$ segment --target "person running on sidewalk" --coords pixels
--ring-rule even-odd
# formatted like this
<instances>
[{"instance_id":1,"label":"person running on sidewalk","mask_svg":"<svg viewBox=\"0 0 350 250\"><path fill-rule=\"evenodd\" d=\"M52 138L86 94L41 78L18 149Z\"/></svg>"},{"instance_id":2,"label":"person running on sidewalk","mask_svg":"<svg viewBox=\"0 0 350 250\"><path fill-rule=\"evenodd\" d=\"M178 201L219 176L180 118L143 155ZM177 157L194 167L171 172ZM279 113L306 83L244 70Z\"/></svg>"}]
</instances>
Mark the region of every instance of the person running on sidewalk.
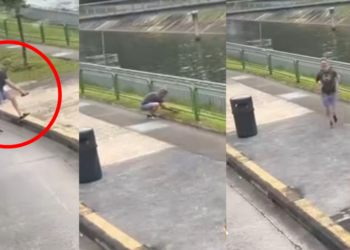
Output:
<instances>
[{"instance_id":1,"label":"person running on sidewalk","mask_svg":"<svg viewBox=\"0 0 350 250\"><path fill-rule=\"evenodd\" d=\"M316 83L320 84L321 86L321 91L323 104L326 110L326 114L330 122L330 126L332 129L335 122L336 124L338 120L336 112L337 91L337 87L339 80L339 76L337 72L330 67L327 61L327 59L322 59L321 64L321 69L319 73L317 74L316 79Z\"/></svg>"},{"instance_id":2,"label":"person running on sidewalk","mask_svg":"<svg viewBox=\"0 0 350 250\"><path fill-rule=\"evenodd\" d=\"M156 113L160 106L163 109L168 109L164 104L164 98L167 96L168 92L168 91L164 89L160 89L158 93L156 92L154 92L147 94L141 104L141 110L143 111L147 111L149 112L147 115L148 118L157 118Z\"/></svg>"},{"instance_id":3,"label":"person running on sidewalk","mask_svg":"<svg viewBox=\"0 0 350 250\"><path fill-rule=\"evenodd\" d=\"M12 95L11 95L9 91L4 88L8 85L11 89L15 90L20 93L22 97L23 97L29 94L29 93L23 90L19 87L14 84L8 77L7 74L7 70L8 72L11 62L8 60L3 63L4 68L0 69L0 105L6 100L10 100L19 117L19 119L24 119L27 115L28 117L29 113L22 113L17 102L16 98Z\"/></svg>"}]
</instances>

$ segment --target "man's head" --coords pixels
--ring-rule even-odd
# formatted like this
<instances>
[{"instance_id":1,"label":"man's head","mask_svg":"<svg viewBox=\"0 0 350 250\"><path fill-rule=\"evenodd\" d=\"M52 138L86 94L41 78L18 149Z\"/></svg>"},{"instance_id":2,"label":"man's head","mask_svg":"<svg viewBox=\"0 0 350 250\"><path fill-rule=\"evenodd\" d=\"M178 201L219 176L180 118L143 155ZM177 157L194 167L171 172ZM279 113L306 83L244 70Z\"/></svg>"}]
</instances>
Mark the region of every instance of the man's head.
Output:
<instances>
[{"instance_id":1,"label":"man's head","mask_svg":"<svg viewBox=\"0 0 350 250\"><path fill-rule=\"evenodd\" d=\"M321 61L321 68L323 71L327 71L329 69L329 65L327 59L323 58Z\"/></svg>"},{"instance_id":2,"label":"man's head","mask_svg":"<svg viewBox=\"0 0 350 250\"><path fill-rule=\"evenodd\" d=\"M168 93L169 92L165 89L160 89L158 93L159 97L161 98L165 98Z\"/></svg>"}]
</instances>

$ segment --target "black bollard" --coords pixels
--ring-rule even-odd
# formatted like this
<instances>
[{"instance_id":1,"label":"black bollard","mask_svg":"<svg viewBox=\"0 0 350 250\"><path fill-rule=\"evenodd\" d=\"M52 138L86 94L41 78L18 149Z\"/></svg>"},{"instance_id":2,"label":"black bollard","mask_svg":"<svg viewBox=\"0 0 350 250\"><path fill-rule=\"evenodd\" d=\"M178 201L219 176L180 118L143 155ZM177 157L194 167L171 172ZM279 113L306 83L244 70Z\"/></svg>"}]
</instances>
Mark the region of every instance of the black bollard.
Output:
<instances>
[{"instance_id":1,"label":"black bollard","mask_svg":"<svg viewBox=\"0 0 350 250\"><path fill-rule=\"evenodd\" d=\"M234 97L230 99L231 108L235 123L236 129L237 137L242 138L246 138L254 136L258 134L257 127L254 112L253 102L251 96L242 96L240 97Z\"/></svg>"},{"instance_id":2,"label":"black bollard","mask_svg":"<svg viewBox=\"0 0 350 250\"><path fill-rule=\"evenodd\" d=\"M84 128L79 131L80 136L79 141L79 167L80 183L88 183L96 181L102 179L102 172L99 160L96 141L93 129L91 128Z\"/></svg>"}]
</instances>

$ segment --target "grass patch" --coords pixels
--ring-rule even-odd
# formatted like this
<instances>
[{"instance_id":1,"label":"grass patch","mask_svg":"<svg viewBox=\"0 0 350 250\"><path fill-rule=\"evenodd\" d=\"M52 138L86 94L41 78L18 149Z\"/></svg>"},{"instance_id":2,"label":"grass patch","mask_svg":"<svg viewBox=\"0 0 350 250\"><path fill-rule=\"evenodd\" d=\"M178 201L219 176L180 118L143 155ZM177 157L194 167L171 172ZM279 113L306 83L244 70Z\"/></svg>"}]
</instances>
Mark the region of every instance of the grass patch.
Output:
<instances>
[{"instance_id":1,"label":"grass patch","mask_svg":"<svg viewBox=\"0 0 350 250\"><path fill-rule=\"evenodd\" d=\"M64 27L63 25L43 24L44 38L45 36L44 42L45 44L63 47L68 47L66 40L66 36ZM4 16L0 16L0 36L16 40L20 39L20 36L17 21L16 19L12 17L4 18ZM23 19L22 23L26 42L39 43L43 43L40 26L38 22L29 20ZM75 48L79 48L79 30L74 27L68 27L68 35L70 42L69 47ZM5 27L5 19L7 19L6 25ZM7 26L7 34L6 32L6 28Z\"/></svg>"},{"instance_id":2,"label":"grass patch","mask_svg":"<svg viewBox=\"0 0 350 250\"><path fill-rule=\"evenodd\" d=\"M279 69L274 69L272 75L270 75L266 67L262 65L250 63L246 63L245 71L240 61L236 60L226 59L226 65L227 69L243 72L251 73L252 74L269 78L281 83L313 92L320 93L315 82L315 78L311 77L304 76L300 76L300 83L296 82L296 77L294 73L286 71ZM339 92L339 96L341 100L345 101L350 102L350 87L344 84L340 84Z\"/></svg>"},{"instance_id":3,"label":"grass patch","mask_svg":"<svg viewBox=\"0 0 350 250\"><path fill-rule=\"evenodd\" d=\"M10 79L16 83L23 82L34 81L32 80L38 81L48 79L54 77L53 73L51 69L44 59L34 52L28 49L27 51L28 61L28 66L24 68L21 49L10 49L0 48L0 62L2 62L6 59L11 59L11 65L10 69L8 73ZM79 70L79 63L77 62L48 57L56 68L57 72L62 74L76 72Z\"/></svg>"},{"instance_id":4,"label":"grass patch","mask_svg":"<svg viewBox=\"0 0 350 250\"><path fill-rule=\"evenodd\" d=\"M226 129L226 122L224 116L219 114L217 116L223 118L221 119L215 118L210 116L214 114L205 111L201 111L202 115L199 122L196 122L194 116L190 107L188 107L172 103L167 103L167 106L178 110L181 112L175 113L164 110L160 110L160 115L172 120L186 124L197 126L199 127L211 129L221 133L225 133ZM118 105L133 110L140 111L140 104L143 98L143 97L137 95L126 93L121 93L120 100L117 100L114 91L110 90L102 89L104 88L88 85L90 86L85 85L83 97L96 100Z\"/></svg>"}]
</instances>

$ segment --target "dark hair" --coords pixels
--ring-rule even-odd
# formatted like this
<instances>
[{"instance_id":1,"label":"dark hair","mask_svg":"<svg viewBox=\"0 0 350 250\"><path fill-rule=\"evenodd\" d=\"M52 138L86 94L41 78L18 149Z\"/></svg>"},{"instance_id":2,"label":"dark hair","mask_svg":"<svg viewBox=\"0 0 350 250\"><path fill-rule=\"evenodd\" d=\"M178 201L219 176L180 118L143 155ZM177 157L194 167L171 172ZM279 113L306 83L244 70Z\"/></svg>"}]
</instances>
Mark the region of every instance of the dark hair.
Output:
<instances>
[{"instance_id":1,"label":"dark hair","mask_svg":"<svg viewBox=\"0 0 350 250\"><path fill-rule=\"evenodd\" d=\"M165 95L169 92L165 89L160 89L158 93L161 95Z\"/></svg>"}]
</instances>

